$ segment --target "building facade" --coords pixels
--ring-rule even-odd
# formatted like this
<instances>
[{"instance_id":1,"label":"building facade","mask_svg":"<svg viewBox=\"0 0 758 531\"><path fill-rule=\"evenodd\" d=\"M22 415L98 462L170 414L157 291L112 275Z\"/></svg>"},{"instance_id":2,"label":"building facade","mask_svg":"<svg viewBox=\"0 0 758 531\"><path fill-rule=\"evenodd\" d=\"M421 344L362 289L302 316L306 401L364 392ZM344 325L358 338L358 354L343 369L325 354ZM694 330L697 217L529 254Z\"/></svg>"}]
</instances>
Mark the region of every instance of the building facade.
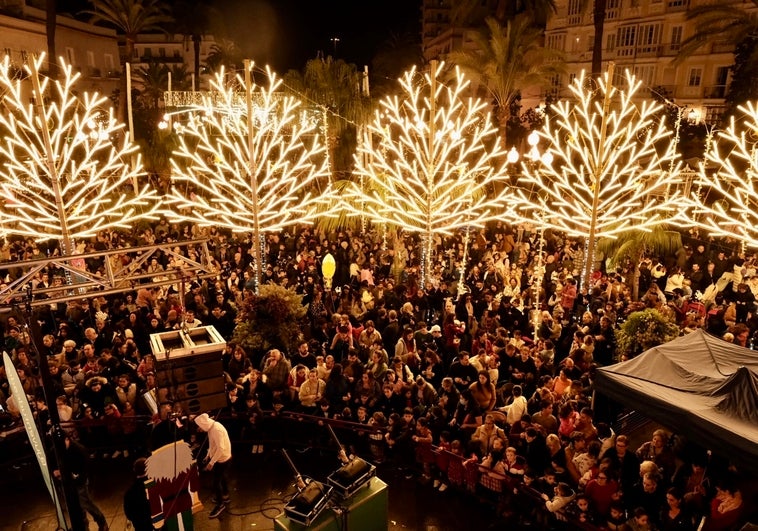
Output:
<instances>
[{"instance_id":1,"label":"building facade","mask_svg":"<svg viewBox=\"0 0 758 531\"><path fill-rule=\"evenodd\" d=\"M687 20L687 12L697 5L712 4L712 0L607 0L604 30L602 60L605 69L611 60L615 63L618 78L622 78L626 70L632 71L642 83L643 88L656 93L684 109L688 118L712 124L718 122L724 110L724 99L730 80L730 68L734 62L733 46L714 44L703 46L695 54L675 63L682 43L695 32L694 24ZM594 29L591 12L581 12L582 0L556 0L557 13L547 21L545 45L563 51L566 57L567 73L555 86L555 95L559 97L566 94L566 88L581 71L591 69ZM742 2L746 11L756 11L753 2Z\"/></svg>"},{"instance_id":2,"label":"building facade","mask_svg":"<svg viewBox=\"0 0 758 531\"><path fill-rule=\"evenodd\" d=\"M686 19L688 11L698 5L713 3L713 0L606 0L602 61L605 70L611 60L616 64L616 82L623 82L625 70L633 72L647 90L643 95L656 93L684 109L688 119L716 123L725 109L724 100L730 80L730 68L734 62L733 45L711 44L701 47L695 54L675 63L682 43L695 32L694 25ZM594 28L591 9L582 10L583 0L556 0L556 12L548 19L545 34L545 45L565 53L566 74L555 79L552 87L538 96L537 100L544 100L549 94L558 99L569 95L568 87L580 73L591 69ZM470 45L466 36L473 28L457 27L452 22L454 0L422 0L422 44L425 60L444 60L451 51L465 48ZM497 2L493 0L483 0L478 9L493 14ZM532 96L523 100L524 108L540 105ZM747 1L741 3L746 12L756 11L755 3ZM525 95L537 93L524 87Z\"/></svg>"},{"instance_id":3,"label":"building facade","mask_svg":"<svg viewBox=\"0 0 758 531\"><path fill-rule=\"evenodd\" d=\"M194 68L195 60L193 43L190 38L182 35L160 34L140 34L134 48L134 54L130 61L133 69L145 67L151 62L156 62L171 67L184 65L190 80L192 90L201 90L204 86L201 79L194 79ZM202 73L208 56L213 50L215 41L212 35L203 35L200 44L200 50L199 59ZM199 77L207 79L208 75Z\"/></svg>"},{"instance_id":4,"label":"building facade","mask_svg":"<svg viewBox=\"0 0 758 531\"><path fill-rule=\"evenodd\" d=\"M118 88L120 75L119 52L116 34L114 30L78 21L72 18L60 15L56 19L56 54L81 74L79 85L80 90L100 93L109 96ZM32 57L47 52L46 21L45 11L21 1L6 1L0 1L0 54L9 56L11 63L20 68Z\"/></svg>"}]
</instances>

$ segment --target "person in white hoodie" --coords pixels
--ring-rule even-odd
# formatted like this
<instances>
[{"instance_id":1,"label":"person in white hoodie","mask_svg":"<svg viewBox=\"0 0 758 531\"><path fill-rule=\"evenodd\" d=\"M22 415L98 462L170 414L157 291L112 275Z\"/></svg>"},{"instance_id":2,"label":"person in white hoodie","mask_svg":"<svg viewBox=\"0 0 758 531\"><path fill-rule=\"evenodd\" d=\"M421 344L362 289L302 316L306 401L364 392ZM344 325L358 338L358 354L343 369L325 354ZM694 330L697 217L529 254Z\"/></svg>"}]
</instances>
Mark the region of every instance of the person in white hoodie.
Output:
<instances>
[{"instance_id":1,"label":"person in white hoodie","mask_svg":"<svg viewBox=\"0 0 758 531\"><path fill-rule=\"evenodd\" d=\"M200 430L208 433L208 450L204 462L205 471L213 471L213 487L215 495L214 501L215 505L208 517L216 518L225 510L230 500L227 478L228 469L232 458L231 442L227 431L225 427L211 418L206 412L194 418L194 421Z\"/></svg>"}]
</instances>

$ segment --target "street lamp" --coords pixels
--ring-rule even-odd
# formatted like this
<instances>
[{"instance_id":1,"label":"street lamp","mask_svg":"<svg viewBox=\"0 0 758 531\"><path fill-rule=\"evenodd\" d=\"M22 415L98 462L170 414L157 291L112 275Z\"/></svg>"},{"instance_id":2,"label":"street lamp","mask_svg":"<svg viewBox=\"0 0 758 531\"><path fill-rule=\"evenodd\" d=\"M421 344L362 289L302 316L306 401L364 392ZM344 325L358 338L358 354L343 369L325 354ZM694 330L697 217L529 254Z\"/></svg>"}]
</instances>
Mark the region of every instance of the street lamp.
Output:
<instances>
[{"instance_id":1,"label":"street lamp","mask_svg":"<svg viewBox=\"0 0 758 531\"><path fill-rule=\"evenodd\" d=\"M540 300L541 290L544 280L544 265L543 261L544 239L544 209L540 211L538 223L539 231L538 239L537 262L536 267L533 273L533 292L534 306L533 327L534 329L533 336L535 343L538 338L538 333L541 322L541 317ZM539 143L540 137L535 129L527 136L527 143L530 147L526 157L528 164L539 169L538 165L551 166L553 161L553 155L548 151L542 153L539 148ZM507 158L509 164L514 164L518 162L520 155L514 145L508 153Z\"/></svg>"}]
</instances>

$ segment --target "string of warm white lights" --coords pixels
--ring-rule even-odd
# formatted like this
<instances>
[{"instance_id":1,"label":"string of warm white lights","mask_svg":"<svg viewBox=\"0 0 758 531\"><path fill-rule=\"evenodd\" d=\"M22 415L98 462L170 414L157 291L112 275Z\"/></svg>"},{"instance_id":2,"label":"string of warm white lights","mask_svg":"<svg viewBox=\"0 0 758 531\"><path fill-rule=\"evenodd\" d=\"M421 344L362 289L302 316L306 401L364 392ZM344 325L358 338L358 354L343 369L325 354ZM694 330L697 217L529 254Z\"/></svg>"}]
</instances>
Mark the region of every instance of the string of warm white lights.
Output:
<instances>
[{"instance_id":1,"label":"string of warm white lights","mask_svg":"<svg viewBox=\"0 0 758 531\"><path fill-rule=\"evenodd\" d=\"M27 76L19 76L7 55L0 64L0 101L4 110L0 114L0 125L6 132L0 147L0 193L3 203L0 213L0 225L5 233L38 240L55 239L63 241L68 248L75 239L88 238L107 228L130 228L137 220L153 217L157 203L155 191L146 184L134 193L131 184L144 175L139 156L135 155L137 148L122 131L123 125L116 122L107 99L97 94L77 92L75 85L80 76L71 65L62 64L60 80L54 81L37 74L45 59L43 54L25 67ZM30 93L36 96L30 104Z\"/></svg>"},{"instance_id":2,"label":"string of warm white lights","mask_svg":"<svg viewBox=\"0 0 758 531\"><path fill-rule=\"evenodd\" d=\"M361 142L355 160L354 174L365 182L364 190L355 185L350 191L347 206L357 215L365 214L375 222L388 224L422 235L429 248L424 250L423 279L429 271L433 235L448 235L466 226L480 227L489 220L500 218L507 203L508 189L506 184L505 155L484 101L466 96L469 83L457 69L455 82L443 85L435 81L444 65L433 65L420 84L414 68L400 79L402 97L385 97L368 127L374 143ZM360 213L356 208L360 203L365 210Z\"/></svg>"},{"instance_id":3,"label":"string of warm white lights","mask_svg":"<svg viewBox=\"0 0 758 531\"><path fill-rule=\"evenodd\" d=\"M211 82L212 100L204 96L203 103L190 109L182 134L178 136L179 146L172 159L172 177L175 184L168 196L170 209L165 212L173 220L227 228L237 232L250 232L255 224L254 213L258 216L257 223L262 231L274 232L296 224L312 222L328 213L334 204L323 137L319 135L319 123L306 113L297 99L277 93L281 82L272 71L268 71L268 86L254 85L253 130L249 131L245 108L240 105L238 94L244 93L242 81L237 77L228 83L223 70Z\"/></svg>"},{"instance_id":4,"label":"string of warm white lights","mask_svg":"<svg viewBox=\"0 0 758 531\"><path fill-rule=\"evenodd\" d=\"M718 132L715 141L711 143L705 154L706 161L719 169L713 172L706 171L707 164L701 165L698 177L699 192L692 194L690 201L694 215L688 217L687 221L704 229L714 236L735 238L750 247L758 247L758 191L755 186L758 169L758 144L755 139L758 138L758 106L751 101L738 109L744 114L739 127L733 116L726 130Z\"/></svg>"},{"instance_id":5,"label":"string of warm white lights","mask_svg":"<svg viewBox=\"0 0 758 531\"><path fill-rule=\"evenodd\" d=\"M527 185L518 190L517 210L519 219L533 220L542 209L551 214L544 217L544 225L575 237L586 238L612 237L630 229L648 229L671 217L682 206L678 187L681 162L663 118L658 116L660 105L647 99L635 104L633 99L641 84L628 72L625 91L614 87L608 74L599 79L597 92L589 90L584 75L577 78L570 88L574 98L555 103L552 115L547 116L544 128L538 132L547 145L547 151L552 157L552 162L538 167L522 162L522 182Z\"/></svg>"}]
</instances>

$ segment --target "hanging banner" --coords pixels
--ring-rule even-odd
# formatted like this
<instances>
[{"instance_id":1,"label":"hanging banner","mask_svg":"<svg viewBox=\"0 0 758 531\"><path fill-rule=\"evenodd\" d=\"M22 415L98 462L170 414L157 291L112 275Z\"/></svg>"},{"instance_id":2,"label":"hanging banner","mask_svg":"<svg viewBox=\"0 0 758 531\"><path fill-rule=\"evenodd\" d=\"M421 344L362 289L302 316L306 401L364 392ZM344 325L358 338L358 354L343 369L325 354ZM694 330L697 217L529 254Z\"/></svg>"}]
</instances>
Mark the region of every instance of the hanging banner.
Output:
<instances>
[{"instance_id":1,"label":"hanging banner","mask_svg":"<svg viewBox=\"0 0 758 531\"><path fill-rule=\"evenodd\" d=\"M39 433L31 407L25 393L19 377L11 359L5 351L3 353L3 359L11 392L11 396L15 396L16 403L20 411L23 422L28 438L36 457L46 485L56 509L59 526L65 528L65 522L60 503L58 499L57 492L53 486L43 443Z\"/></svg>"}]
</instances>

